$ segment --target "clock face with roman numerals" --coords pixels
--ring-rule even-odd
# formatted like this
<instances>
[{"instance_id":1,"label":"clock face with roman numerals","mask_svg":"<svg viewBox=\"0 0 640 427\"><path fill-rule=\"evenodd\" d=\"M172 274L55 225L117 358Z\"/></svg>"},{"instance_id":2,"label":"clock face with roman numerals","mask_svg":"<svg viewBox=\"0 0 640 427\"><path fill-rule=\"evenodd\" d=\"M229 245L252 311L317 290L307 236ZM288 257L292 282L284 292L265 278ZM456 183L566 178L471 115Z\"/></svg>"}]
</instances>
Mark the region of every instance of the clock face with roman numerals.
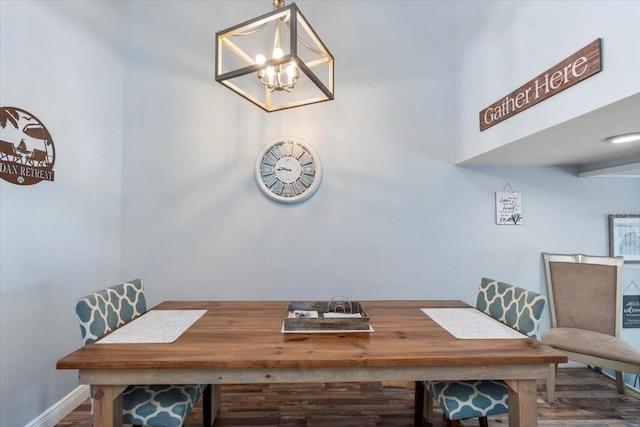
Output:
<instances>
[{"instance_id":1,"label":"clock face with roman numerals","mask_svg":"<svg viewBox=\"0 0 640 427\"><path fill-rule=\"evenodd\" d=\"M322 179L322 168L320 160L314 149L306 142L297 138L289 137L281 137L264 146L257 157L255 168L255 175L258 186L265 195L275 201L288 204L296 203L306 200L318 189Z\"/></svg>"}]
</instances>

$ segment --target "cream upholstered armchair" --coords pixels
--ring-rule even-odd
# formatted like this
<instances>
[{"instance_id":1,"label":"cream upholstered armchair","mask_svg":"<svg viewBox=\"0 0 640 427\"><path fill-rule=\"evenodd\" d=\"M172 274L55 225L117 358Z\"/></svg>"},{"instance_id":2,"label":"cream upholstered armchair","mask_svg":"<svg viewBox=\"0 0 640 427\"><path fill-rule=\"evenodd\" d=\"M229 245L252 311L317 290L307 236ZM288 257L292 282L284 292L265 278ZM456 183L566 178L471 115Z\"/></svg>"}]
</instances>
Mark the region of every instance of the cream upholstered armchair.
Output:
<instances>
[{"instance_id":1,"label":"cream upholstered armchair","mask_svg":"<svg viewBox=\"0 0 640 427\"><path fill-rule=\"evenodd\" d=\"M543 343L565 353L569 359L598 369L605 368L615 370L618 393L625 394L625 389L622 372L640 374L640 351L620 338L622 297L621 282L623 257L592 256L580 254L557 254L543 253L551 319L551 328L545 332L542 338ZM556 365L552 363L547 384L547 402L554 402Z\"/></svg>"}]
</instances>

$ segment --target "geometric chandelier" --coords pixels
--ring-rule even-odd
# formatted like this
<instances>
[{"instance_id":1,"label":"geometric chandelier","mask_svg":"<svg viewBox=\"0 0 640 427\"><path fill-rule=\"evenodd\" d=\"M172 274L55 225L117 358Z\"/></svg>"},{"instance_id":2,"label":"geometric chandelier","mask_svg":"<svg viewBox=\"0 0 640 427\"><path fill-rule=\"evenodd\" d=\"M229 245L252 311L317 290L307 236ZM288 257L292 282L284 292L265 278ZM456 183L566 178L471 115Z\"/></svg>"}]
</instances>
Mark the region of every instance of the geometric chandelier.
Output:
<instances>
[{"instance_id":1,"label":"geometric chandelier","mask_svg":"<svg viewBox=\"0 0 640 427\"><path fill-rule=\"evenodd\" d=\"M273 0L274 11L216 33L216 57L215 80L266 111L271 112L330 100L334 100L334 58L310 25L295 3L285 6L284 0Z\"/></svg>"}]
</instances>

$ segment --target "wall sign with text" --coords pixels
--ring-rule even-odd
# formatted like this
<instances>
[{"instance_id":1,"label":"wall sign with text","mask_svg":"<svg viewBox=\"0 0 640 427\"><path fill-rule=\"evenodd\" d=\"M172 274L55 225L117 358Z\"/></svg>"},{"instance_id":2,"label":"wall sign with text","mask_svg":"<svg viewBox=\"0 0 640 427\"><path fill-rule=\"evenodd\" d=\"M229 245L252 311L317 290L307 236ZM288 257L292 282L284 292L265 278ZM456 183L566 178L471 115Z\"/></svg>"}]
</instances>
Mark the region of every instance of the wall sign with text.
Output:
<instances>
[{"instance_id":1,"label":"wall sign with text","mask_svg":"<svg viewBox=\"0 0 640 427\"><path fill-rule=\"evenodd\" d=\"M0 178L8 182L18 185L30 185L38 183L44 180L49 181L54 181L55 148L52 137L44 125L35 115L16 107L0 107Z\"/></svg>"},{"instance_id":2,"label":"wall sign with text","mask_svg":"<svg viewBox=\"0 0 640 427\"><path fill-rule=\"evenodd\" d=\"M632 280L623 292L622 310L623 308L622 319L622 328L640 328L640 294L624 295L632 285L635 287L636 291L640 291L640 287Z\"/></svg>"},{"instance_id":3,"label":"wall sign with text","mask_svg":"<svg viewBox=\"0 0 640 427\"><path fill-rule=\"evenodd\" d=\"M623 328L640 328L640 295L623 295Z\"/></svg>"},{"instance_id":4,"label":"wall sign with text","mask_svg":"<svg viewBox=\"0 0 640 427\"><path fill-rule=\"evenodd\" d=\"M483 110L479 112L480 131L483 131L516 114L588 78L602 70L601 55L601 39L598 38L567 58Z\"/></svg>"},{"instance_id":5,"label":"wall sign with text","mask_svg":"<svg viewBox=\"0 0 640 427\"><path fill-rule=\"evenodd\" d=\"M496 192L496 224L501 225L522 225L523 216L522 215L522 193L517 191L503 191L501 192Z\"/></svg>"}]
</instances>

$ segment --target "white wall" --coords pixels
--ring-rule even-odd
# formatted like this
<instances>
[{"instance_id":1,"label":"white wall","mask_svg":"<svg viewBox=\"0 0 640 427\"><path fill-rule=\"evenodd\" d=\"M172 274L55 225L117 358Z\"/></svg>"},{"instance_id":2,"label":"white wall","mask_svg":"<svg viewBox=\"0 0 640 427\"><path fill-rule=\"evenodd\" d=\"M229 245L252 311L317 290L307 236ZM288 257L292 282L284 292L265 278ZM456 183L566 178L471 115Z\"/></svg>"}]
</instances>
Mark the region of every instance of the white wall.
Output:
<instances>
[{"instance_id":1,"label":"white wall","mask_svg":"<svg viewBox=\"0 0 640 427\"><path fill-rule=\"evenodd\" d=\"M454 1L454 32L455 78L458 85L456 95L455 162L459 164L473 157L640 92L640 27L637 20L640 15L640 2L621 0L595 0L587 2L563 1L535 1L499 2ZM574 53L597 38L602 38L603 71L482 132L479 131L479 112Z\"/></svg>"},{"instance_id":2,"label":"white wall","mask_svg":"<svg viewBox=\"0 0 640 427\"><path fill-rule=\"evenodd\" d=\"M77 373L72 371L55 371L55 362L72 349L81 345L80 332L74 312L74 300L103 284L119 282L121 213L122 29L123 4L119 2L1 1L0 6L0 106L17 106L36 115L52 134L56 153L54 182L43 181L31 186L17 186L0 179L0 425L9 427L25 425L77 386Z\"/></svg>"},{"instance_id":3,"label":"white wall","mask_svg":"<svg viewBox=\"0 0 640 427\"><path fill-rule=\"evenodd\" d=\"M299 6L336 58L336 101L270 114L266 114L213 80L214 32L265 11L264 2L247 2L246 10L232 3L201 3L189 9L176 2L136 3L132 6L130 48L125 76L125 140L124 163L123 272L146 279L151 302L167 298L328 298L340 292L355 297L409 296L410 292L388 282L394 280L421 287L425 251L434 250L423 244L423 212L433 206L426 194L443 186L429 179L428 170L438 175L451 173L451 146L449 138L452 106L446 95L452 90L450 48L450 5L426 2L366 3L367 13L363 14L358 2L306 2ZM254 183L253 167L258 150L268 141L280 135L294 135L314 144L324 162L325 178L316 196L303 205L284 207L265 200ZM189 25L168 28L160 24L176 14ZM420 33L426 38L440 38L441 44L425 43ZM413 67L426 68L419 73L410 72ZM355 19L359 30L350 28Z\"/></svg>"},{"instance_id":4,"label":"white wall","mask_svg":"<svg viewBox=\"0 0 640 427\"><path fill-rule=\"evenodd\" d=\"M453 47L455 90L455 124L453 131L455 150L455 163L459 164L473 157L640 92L640 27L637 20L640 15L640 2L626 1L554 2L549 1L481 2L464 0L453 2ZM603 71L596 75L482 132L479 131L478 113L597 38L602 38ZM606 222L606 215L612 213L639 213L640 208L637 179L628 197L622 195L619 206L609 205L601 199L587 209L592 222L602 227ZM640 269L639 264L626 264L623 273L623 288L632 281L639 283ZM640 348L640 329L622 329L622 337ZM557 225L574 220L575 213L556 208ZM590 252L577 244L570 252ZM608 251L595 249L590 253L608 255ZM525 210L530 206L530 198L525 194ZM633 385L633 377L627 376L628 382ZM604 185L617 185L611 181L607 181Z\"/></svg>"},{"instance_id":5,"label":"white wall","mask_svg":"<svg viewBox=\"0 0 640 427\"><path fill-rule=\"evenodd\" d=\"M607 249L607 220L596 213L639 206L634 180L581 180L561 168L462 168L453 166L453 58L448 54L454 45L450 25L452 3L420 2L365 2L367 14L362 13L361 2L305 2L299 5L336 58L336 101L267 114L212 80L213 34L219 30L265 11L262 2L245 2L242 9L229 2L199 3L190 8L174 2L136 2L130 11L130 44L125 75L125 138L123 176L123 275L144 278L152 303L169 298L261 299L328 298L338 293L357 298L472 298L481 274L492 275L538 289L542 284L540 252L552 250L605 254ZM261 145L282 134L304 138L317 148L325 166L324 181L315 196L299 206L283 206L267 201L258 190L253 180L253 164ZM524 194L525 226L517 227L495 226L494 192L502 190L507 181ZM190 24L168 28L160 23L176 15ZM324 16L338 11L329 23Z\"/></svg>"},{"instance_id":6,"label":"white wall","mask_svg":"<svg viewBox=\"0 0 640 427\"><path fill-rule=\"evenodd\" d=\"M3 183L0 187L0 247L2 303L2 425L24 425L76 386L75 372L54 371L55 361L81 345L72 302L89 291L135 277L143 278L151 306L166 299L326 299L341 293L354 299L403 298L451 298L473 302L482 275L538 290L544 290L541 251L607 254L607 223L601 213L639 208L638 182L631 179L579 179L568 169L545 167L454 167L455 94L456 80L452 26L455 2L302 1L299 6L336 58L336 101L267 114L213 80L214 32L270 10L263 0L248 1L74 2L0 2L2 15L2 103L34 110L54 135L57 150L56 181L25 189ZM314 145L323 160L325 175L319 191L303 204L285 207L266 200L252 178L255 157L263 144L280 135L298 136ZM508 183L523 194L524 222L523 226L495 226L494 194ZM53 58L41 69L20 65L14 56L33 47ZM42 81L46 97L26 83L15 84L26 73ZM28 226L46 214L47 238L43 239ZM24 236L33 240L29 250L14 250ZM23 305L29 297L28 315L4 308ZM125 35L124 62L119 55L119 32ZM10 49L5 41L14 31L21 34ZM37 31L31 30L33 15L43 17ZM91 67L100 84L86 75L83 66Z\"/></svg>"}]
</instances>

